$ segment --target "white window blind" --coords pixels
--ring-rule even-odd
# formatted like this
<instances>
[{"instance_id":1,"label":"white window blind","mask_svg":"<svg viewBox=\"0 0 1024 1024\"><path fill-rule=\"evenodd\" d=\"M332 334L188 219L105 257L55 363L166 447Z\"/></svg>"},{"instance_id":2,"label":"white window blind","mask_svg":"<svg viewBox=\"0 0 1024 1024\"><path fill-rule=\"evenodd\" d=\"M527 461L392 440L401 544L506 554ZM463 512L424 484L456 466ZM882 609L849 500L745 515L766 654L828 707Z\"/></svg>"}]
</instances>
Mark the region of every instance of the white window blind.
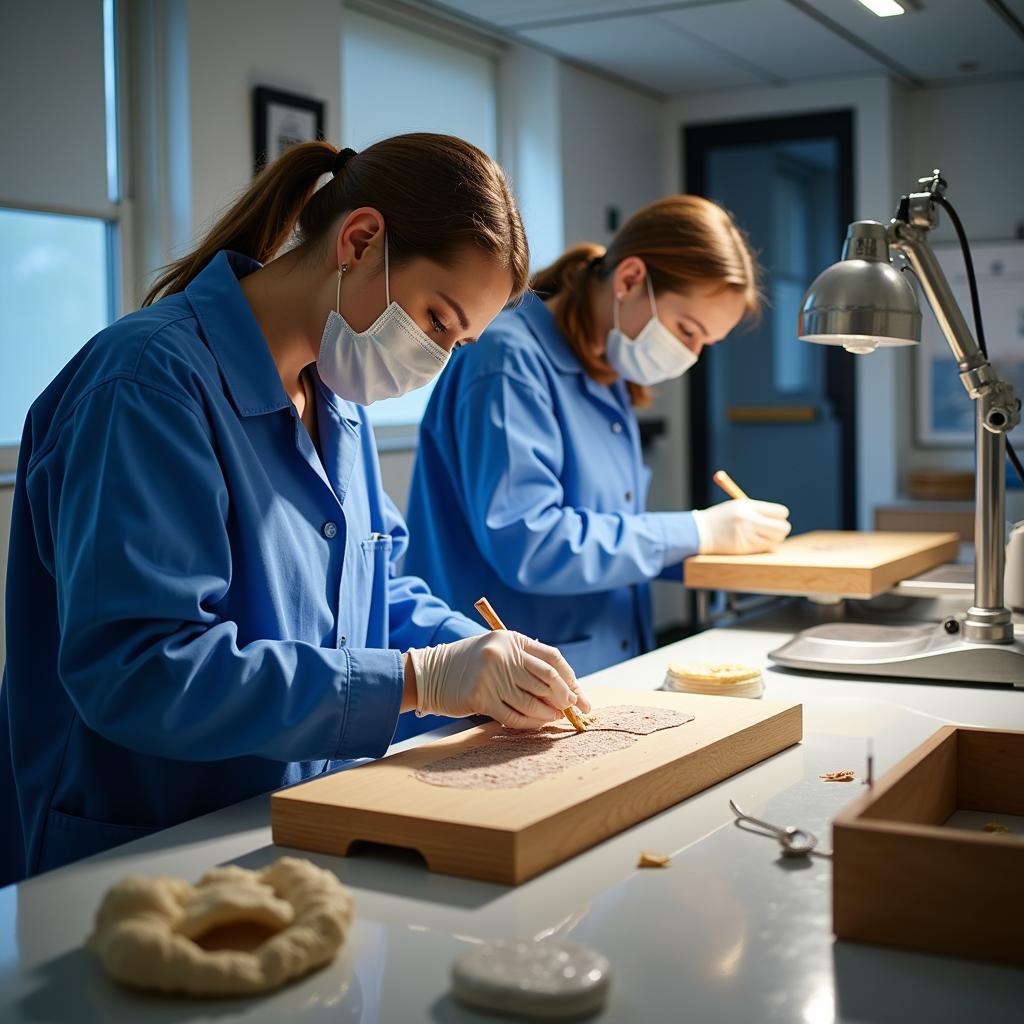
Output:
<instances>
[{"instance_id":1,"label":"white window blind","mask_svg":"<svg viewBox=\"0 0 1024 1024\"><path fill-rule=\"evenodd\" d=\"M107 110L103 0L39 0L35 2L5 3L0 23L0 133L4 155L0 161L0 205L65 211L109 217L112 206L108 181Z\"/></svg>"},{"instance_id":2,"label":"white window blind","mask_svg":"<svg viewBox=\"0 0 1024 1024\"><path fill-rule=\"evenodd\" d=\"M494 157L497 151L496 98L496 62L493 57L349 8L344 14L342 54L342 144L360 150L382 138L413 131L428 131L454 135L469 141ZM401 397L370 406L370 417L376 425L413 425L420 421L431 391L429 386Z\"/></svg>"}]
</instances>

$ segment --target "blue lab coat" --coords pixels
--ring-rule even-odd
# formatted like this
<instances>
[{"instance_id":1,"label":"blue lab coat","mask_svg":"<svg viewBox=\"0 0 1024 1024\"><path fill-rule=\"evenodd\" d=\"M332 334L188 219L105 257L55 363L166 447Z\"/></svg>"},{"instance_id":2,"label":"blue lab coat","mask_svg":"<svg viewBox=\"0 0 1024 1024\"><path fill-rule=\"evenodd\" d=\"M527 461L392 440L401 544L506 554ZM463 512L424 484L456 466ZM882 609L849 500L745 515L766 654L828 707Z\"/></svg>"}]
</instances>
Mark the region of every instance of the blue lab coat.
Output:
<instances>
[{"instance_id":1,"label":"blue lab coat","mask_svg":"<svg viewBox=\"0 0 1024 1024\"><path fill-rule=\"evenodd\" d=\"M658 576L681 580L681 559L697 552L699 540L692 512L653 513L644 511L650 472L642 462L638 426L623 381L605 387L589 378L540 298L528 294L520 306L499 315L477 342L455 353L432 395L422 424L408 512L411 540L404 569L423 577L453 607L471 613L474 600L485 594L507 626L557 646L580 676L652 649L654 639L649 581Z\"/></svg>"},{"instance_id":2,"label":"blue lab coat","mask_svg":"<svg viewBox=\"0 0 1024 1024\"><path fill-rule=\"evenodd\" d=\"M456 640L483 630L430 594L423 581L394 572L407 540L406 526L382 487L374 439L364 411L315 382L322 461L288 397L238 280L259 266L243 256L221 252L184 291L120 320L91 340L34 403L24 430L16 482L7 587L7 661L0 701L0 885L335 767L342 760L383 755L396 732L403 684L400 650Z\"/></svg>"}]
</instances>

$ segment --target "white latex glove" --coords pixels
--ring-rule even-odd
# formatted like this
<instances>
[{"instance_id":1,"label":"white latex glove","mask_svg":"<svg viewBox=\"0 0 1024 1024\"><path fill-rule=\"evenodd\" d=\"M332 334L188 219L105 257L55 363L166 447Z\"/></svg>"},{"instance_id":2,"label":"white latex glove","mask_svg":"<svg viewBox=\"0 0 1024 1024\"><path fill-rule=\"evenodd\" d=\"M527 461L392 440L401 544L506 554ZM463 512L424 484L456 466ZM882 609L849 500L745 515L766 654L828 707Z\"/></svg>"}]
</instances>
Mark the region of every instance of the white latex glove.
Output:
<instances>
[{"instance_id":1,"label":"white latex glove","mask_svg":"<svg viewBox=\"0 0 1024 1024\"><path fill-rule=\"evenodd\" d=\"M520 729L537 728L560 717L563 708L574 705L586 714L592 707L578 684L571 668L557 649L512 631L498 630L489 633L438 646L408 651L417 679L417 715L436 714L457 717L484 714L509 727Z\"/></svg>"},{"instance_id":2,"label":"white latex glove","mask_svg":"<svg viewBox=\"0 0 1024 1024\"><path fill-rule=\"evenodd\" d=\"M748 554L774 550L790 534L789 510L785 505L748 499L739 499L725 502L693 513L699 534L701 554Z\"/></svg>"}]
</instances>

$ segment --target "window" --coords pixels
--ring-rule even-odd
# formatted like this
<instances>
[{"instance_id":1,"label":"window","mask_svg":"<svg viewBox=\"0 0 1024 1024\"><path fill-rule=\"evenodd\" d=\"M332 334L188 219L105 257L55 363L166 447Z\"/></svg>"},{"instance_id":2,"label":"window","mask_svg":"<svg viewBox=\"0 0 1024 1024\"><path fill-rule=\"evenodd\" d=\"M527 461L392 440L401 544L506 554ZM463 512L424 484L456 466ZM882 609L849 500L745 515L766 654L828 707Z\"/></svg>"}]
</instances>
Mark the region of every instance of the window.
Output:
<instances>
[{"instance_id":1,"label":"window","mask_svg":"<svg viewBox=\"0 0 1024 1024\"><path fill-rule=\"evenodd\" d=\"M22 142L11 149L0 166L0 374L0 473L14 468L25 415L31 403L86 341L116 316L122 276L118 241L121 216L117 87L118 7L117 0L51 0L46 4L20 4L17 17L0 36L0 94L19 98L0 109L0 135Z\"/></svg>"},{"instance_id":2,"label":"window","mask_svg":"<svg viewBox=\"0 0 1024 1024\"><path fill-rule=\"evenodd\" d=\"M773 365L775 390L782 394L806 393L813 387L814 361L813 345L795 343L795 327L806 290L811 278L811 177L786 166L784 158L777 158L771 199L774 222L773 251L771 255L771 308L774 358Z\"/></svg>"},{"instance_id":3,"label":"window","mask_svg":"<svg viewBox=\"0 0 1024 1024\"><path fill-rule=\"evenodd\" d=\"M360 150L380 139L411 131L429 131L455 135L468 140L492 156L497 155L496 92L496 61L492 55L455 45L403 25L387 22L348 8L345 13L342 52L342 144ZM369 406L370 418L376 426L407 428L419 423L433 387L429 386L400 397Z\"/></svg>"},{"instance_id":4,"label":"window","mask_svg":"<svg viewBox=\"0 0 1024 1024\"><path fill-rule=\"evenodd\" d=\"M113 320L110 248L112 243L112 227L100 219L0 209L0 251L9 255L0 262L0 350L3 354L3 372L0 376L0 445L18 445L29 405L87 340Z\"/></svg>"}]
</instances>

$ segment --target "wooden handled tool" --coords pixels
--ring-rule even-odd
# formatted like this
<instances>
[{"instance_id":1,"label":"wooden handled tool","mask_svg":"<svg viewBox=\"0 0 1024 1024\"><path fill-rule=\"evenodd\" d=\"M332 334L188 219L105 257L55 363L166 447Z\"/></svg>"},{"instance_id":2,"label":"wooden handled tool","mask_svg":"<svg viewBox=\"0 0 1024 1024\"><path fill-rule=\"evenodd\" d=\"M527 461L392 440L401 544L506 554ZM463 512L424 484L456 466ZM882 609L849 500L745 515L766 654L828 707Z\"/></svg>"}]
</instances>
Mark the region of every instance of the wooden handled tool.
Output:
<instances>
[{"instance_id":1,"label":"wooden handled tool","mask_svg":"<svg viewBox=\"0 0 1024 1024\"><path fill-rule=\"evenodd\" d=\"M717 470L713 476L713 480L731 499L748 499L749 496L736 484L726 471L722 470Z\"/></svg>"},{"instance_id":2,"label":"wooden handled tool","mask_svg":"<svg viewBox=\"0 0 1024 1024\"><path fill-rule=\"evenodd\" d=\"M492 630L503 630L507 628L485 597L482 597L473 605ZM578 732L586 731L586 721L574 707L570 706L562 709L562 713Z\"/></svg>"}]
</instances>

